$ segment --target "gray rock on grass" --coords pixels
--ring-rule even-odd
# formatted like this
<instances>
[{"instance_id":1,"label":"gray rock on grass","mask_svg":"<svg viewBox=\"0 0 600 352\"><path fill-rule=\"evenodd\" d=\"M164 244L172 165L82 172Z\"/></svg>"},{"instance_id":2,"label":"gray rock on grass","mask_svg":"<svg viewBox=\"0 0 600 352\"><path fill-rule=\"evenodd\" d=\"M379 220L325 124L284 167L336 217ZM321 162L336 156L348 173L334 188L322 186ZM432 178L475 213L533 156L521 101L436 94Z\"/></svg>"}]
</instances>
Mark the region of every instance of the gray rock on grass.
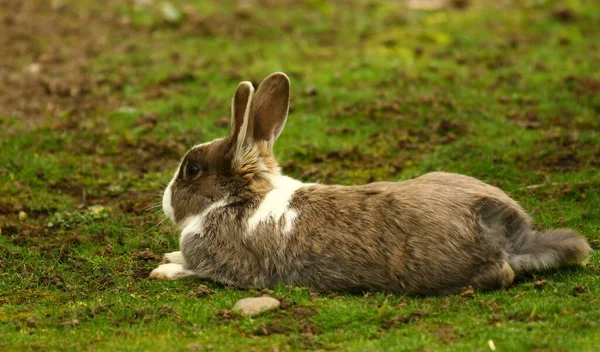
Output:
<instances>
[{"instance_id":1,"label":"gray rock on grass","mask_svg":"<svg viewBox=\"0 0 600 352\"><path fill-rule=\"evenodd\" d=\"M243 316L252 317L256 316L269 311L279 308L280 303L277 299L267 296L258 297L244 298L240 300L233 306L232 311L237 313Z\"/></svg>"}]
</instances>

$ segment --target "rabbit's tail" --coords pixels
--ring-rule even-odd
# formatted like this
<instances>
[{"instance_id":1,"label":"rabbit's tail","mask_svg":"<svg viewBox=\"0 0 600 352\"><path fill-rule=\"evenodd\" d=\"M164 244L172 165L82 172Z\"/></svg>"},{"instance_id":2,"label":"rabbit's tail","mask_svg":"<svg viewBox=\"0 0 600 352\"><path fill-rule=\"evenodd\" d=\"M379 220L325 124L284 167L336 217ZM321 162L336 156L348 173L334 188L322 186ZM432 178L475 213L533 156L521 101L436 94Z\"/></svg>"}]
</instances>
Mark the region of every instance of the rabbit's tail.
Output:
<instances>
[{"instance_id":1,"label":"rabbit's tail","mask_svg":"<svg viewBox=\"0 0 600 352\"><path fill-rule=\"evenodd\" d=\"M515 272L541 271L565 266L580 265L589 257L591 249L585 238L575 231L568 229L564 229L550 230L538 232L530 229L526 229L518 233L514 233L509 237L511 242L507 248L508 256L508 262Z\"/></svg>"},{"instance_id":2,"label":"rabbit's tail","mask_svg":"<svg viewBox=\"0 0 600 352\"><path fill-rule=\"evenodd\" d=\"M586 239L574 230L566 229L561 229L541 231L532 230L531 220L518 205L503 201L486 200L481 202L479 209L479 224L483 234L487 233L491 235L485 237L499 239L509 264L516 274L531 271L540 271L572 265L581 265L589 256L591 249Z\"/></svg>"}]
</instances>

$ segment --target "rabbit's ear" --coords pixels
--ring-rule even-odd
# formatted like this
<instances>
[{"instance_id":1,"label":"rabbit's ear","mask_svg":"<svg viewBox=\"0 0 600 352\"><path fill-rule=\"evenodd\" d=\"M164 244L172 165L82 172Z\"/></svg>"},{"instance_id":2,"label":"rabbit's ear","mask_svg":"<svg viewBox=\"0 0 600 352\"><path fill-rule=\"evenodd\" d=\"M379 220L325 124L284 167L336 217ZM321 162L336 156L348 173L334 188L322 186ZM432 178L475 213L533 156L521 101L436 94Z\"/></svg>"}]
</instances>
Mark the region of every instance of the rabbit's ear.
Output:
<instances>
[{"instance_id":1,"label":"rabbit's ear","mask_svg":"<svg viewBox=\"0 0 600 352\"><path fill-rule=\"evenodd\" d=\"M231 142L232 148L236 153L241 151L243 146L247 145L252 142L253 126L253 119L250 114L254 91L252 84L248 81L244 81L239 84L232 100L231 134Z\"/></svg>"},{"instance_id":2,"label":"rabbit's ear","mask_svg":"<svg viewBox=\"0 0 600 352\"><path fill-rule=\"evenodd\" d=\"M290 84L289 78L283 72L276 72L265 78L259 86L253 100L252 107L252 114L254 122L253 128L253 136L255 141L263 140L273 142L278 138L282 131L286 122L289 108Z\"/></svg>"}]
</instances>

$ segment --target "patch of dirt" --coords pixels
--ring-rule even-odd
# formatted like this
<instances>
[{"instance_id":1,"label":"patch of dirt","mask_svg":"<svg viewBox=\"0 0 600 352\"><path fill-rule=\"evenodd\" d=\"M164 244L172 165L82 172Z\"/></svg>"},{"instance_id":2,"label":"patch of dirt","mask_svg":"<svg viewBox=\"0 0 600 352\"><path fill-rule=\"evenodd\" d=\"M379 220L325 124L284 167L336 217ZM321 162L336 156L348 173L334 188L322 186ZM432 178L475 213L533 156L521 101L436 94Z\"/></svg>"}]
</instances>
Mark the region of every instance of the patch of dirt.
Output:
<instances>
[{"instance_id":1,"label":"patch of dirt","mask_svg":"<svg viewBox=\"0 0 600 352\"><path fill-rule=\"evenodd\" d=\"M288 301L286 305L282 303L282 308L278 311L276 316L269 322L265 324L261 324L255 334L259 336L277 334L281 334L300 333L300 343L303 349L312 349L320 347L314 340L314 336L320 334L319 330L312 321L312 317L316 314L316 310L310 307L296 305Z\"/></svg>"},{"instance_id":2,"label":"patch of dirt","mask_svg":"<svg viewBox=\"0 0 600 352\"><path fill-rule=\"evenodd\" d=\"M550 14L552 18L558 21L565 23L571 23L576 21L577 19L577 15L572 9L565 7L561 7L553 10Z\"/></svg>"},{"instance_id":3,"label":"patch of dirt","mask_svg":"<svg viewBox=\"0 0 600 352\"><path fill-rule=\"evenodd\" d=\"M43 126L62 132L60 143L49 145L48 153L65 151L74 155L94 156L99 165L113 165L117 168L141 174L164 169L164 165L177 162L190 144L191 136L164 141L150 134L160 121L157 114L143 114L132 126L136 137L110 134L105 114L98 118L98 112L115 111L119 104L116 94L125 84L122 77L115 81L113 72L92 71L92 60L110 50L118 52L136 50L129 45L120 46L123 36L145 36L152 28L132 28L115 8L124 6L124 2L108 0L99 7L87 3L80 6L75 2L42 2L31 0L18 1L0 0L0 42L3 52L0 61L0 116L19 118L18 124L3 126L4 132L9 135ZM82 206L119 203L121 209L139 214L141 206L149 202L147 198L137 196L115 184L95 185L91 192L75 177L49 182L50 191L74 197ZM194 74L183 71L169 75L161 84L174 85L195 80ZM17 209L15 205L1 202L0 214L12 215ZM34 219L38 219L52 211L47 209L45 213L26 212ZM38 174L39 180L47 180L43 169Z\"/></svg>"},{"instance_id":4,"label":"patch of dirt","mask_svg":"<svg viewBox=\"0 0 600 352\"><path fill-rule=\"evenodd\" d=\"M135 252L135 257L140 260L147 261L156 261L160 259L160 256L153 253L150 249L146 248L145 250L139 250Z\"/></svg>"},{"instance_id":5,"label":"patch of dirt","mask_svg":"<svg viewBox=\"0 0 600 352\"><path fill-rule=\"evenodd\" d=\"M587 96L596 95L600 94L600 80L594 77L584 76L575 76L572 75L565 77L564 81L568 89L577 95Z\"/></svg>"},{"instance_id":6,"label":"patch of dirt","mask_svg":"<svg viewBox=\"0 0 600 352\"><path fill-rule=\"evenodd\" d=\"M75 4L27 0L21 1L1 0L0 5L0 44L4 53L0 57L0 92L0 116L21 118L20 128L31 129L43 123L50 117L58 117L65 118L74 125L78 125L78 120L91 112L116 106L116 100L102 89L99 80L90 70L90 61L106 49L113 31L111 20L94 13L82 13Z\"/></svg>"},{"instance_id":7,"label":"patch of dirt","mask_svg":"<svg viewBox=\"0 0 600 352\"><path fill-rule=\"evenodd\" d=\"M84 186L79 184L75 184L66 178L63 178L57 181L49 183L49 189L53 191L57 192L61 194L65 194L80 200L85 201L85 195L86 191Z\"/></svg>"},{"instance_id":8,"label":"patch of dirt","mask_svg":"<svg viewBox=\"0 0 600 352\"><path fill-rule=\"evenodd\" d=\"M200 285L194 290L189 292L188 295L190 297L196 297L196 298L208 296L212 295L215 291L211 289L205 285Z\"/></svg>"},{"instance_id":9,"label":"patch of dirt","mask_svg":"<svg viewBox=\"0 0 600 352\"><path fill-rule=\"evenodd\" d=\"M62 276L55 274L44 274L40 276L38 280L38 284L44 286L53 286L57 288L64 288L65 284L65 281Z\"/></svg>"},{"instance_id":10,"label":"patch of dirt","mask_svg":"<svg viewBox=\"0 0 600 352\"><path fill-rule=\"evenodd\" d=\"M600 144L594 142L581 140L577 134L548 133L544 139L537 142L530 154L525 154L517 156L515 160L523 162L523 167L532 170L538 170L546 172L565 172L581 170L588 168L596 168L600 167Z\"/></svg>"},{"instance_id":11,"label":"patch of dirt","mask_svg":"<svg viewBox=\"0 0 600 352\"><path fill-rule=\"evenodd\" d=\"M16 225L7 225L2 227L2 235L9 236L12 243L18 246L38 247L34 245L36 237L46 237L49 232L47 228L35 224L25 223L20 223Z\"/></svg>"},{"instance_id":12,"label":"patch of dirt","mask_svg":"<svg viewBox=\"0 0 600 352\"><path fill-rule=\"evenodd\" d=\"M133 270L132 277L137 280L147 280L152 270L152 269L144 267L138 267Z\"/></svg>"},{"instance_id":13,"label":"patch of dirt","mask_svg":"<svg viewBox=\"0 0 600 352\"><path fill-rule=\"evenodd\" d=\"M542 125L538 118L538 114L536 108L530 108L530 109L513 113L508 116L508 119L514 122L519 126L528 129L539 129Z\"/></svg>"},{"instance_id":14,"label":"patch of dirt","mask_svg":"<svg viewBox=\"0 0 600 352\"><path fill-rule=\"evenodd\" d=\"M143 114L131 127L135 133L128 135L117 135L110 132L106 112L115 111L120 104L117 95L126 83L124 74L92 70L92 63L100 54L135 50L129 45L119 45L124 37L145 36L152 28L132 28L118 14L117 8L127 5L121 1L108 0L99 5L88 2L80 5L76 2L24 0L20 1L0 0L0 42L3 54L0 59L0 118L17 118L19 123L0 121L5 135L17 134L43 126L51 129L57 143L48 143L47 153L64 152L76 156L84 155L94 157L92 170L102 170L106 165L140 174L164 169L164 165L177 162L191 143L191 136L163 141L151 133L160 121L158 114ZM128 181L97 184L87 188L77 175L47 182L49 191L73 197L81 208L97 204L108 206L116 205L125 212L140 215L152 203L153 197L138 194L127 189ZM4 200L0 204L0 217L7 219L12 242L19 245L45 249L44 255L61 247L48 242L46 237L53 237L56 243L70 247L79 235L60 232L57 228L29 228L28 222L46 223L48 215L57 209L27 209L18 203ZM194 76L183 71L169 76L161 84L176 85L194 80ZM16 216L22 209L30 218L25 222L18 222ZM37 174L38 180L47 181L46 170L40 169ZM85 177L100 178L101 171L93 172Z\"/></svg>"},{"instance_id":15,"label":"patch of dirt","mask_svg":"<svg viewBox=\"0 0 600 352\"><path fill-rule=\"evenodd\" d=\"M18 212L23 210L23 206L15 203L13 202L0 201L0 215L2 215L17 214Z\"/></svg>"},{"instance_id":16,"label":"patch of dirt","mask_svg":"<svg viewBox=\"0 0 600 352\"><path fill-rule=\"evenodd\" d=\"M453 101L448 97L441 97L433 95L431 96L422 96L413 98L410 100L377 100L369 102L360 102L362 103L340 107L332 116L336 118L343 118L349 116L362 118L363 121L370 122L397 121L406 123L406 117L423 116L423 109L430 110L430 114L425 115L430 119L434 116L443 116L444 113L455 109Z\"/></svg>"},{"instance_id":17,"label":"patch of dirt","mask_svg":"<svg viewBox=\"0 0 600 352\"><path fill-rule=\"evenodd\" d=\"M131 152L131 146L125 142L121 145L126 152L118 156L114 156L115 162L123 162L131 169L141 174L144 174L153 171L159 171L164 169L166 163L171 163L180 159L188 148L190 144L185 144L177 140L162 141L152 135L141 140Z\"/></svg>"},{"instance_id":18,"label":"patch of dirt","mask_svg":"<svg viewBox=\"0 0 600 352\"><path fill-rule=\"evenodd\" d=\"M434 335L441 341L446 344L450 343L455 340L459 339L459 335L456 333L451 325L441 325L429 331Z\"/></svg>"}]
</instances>

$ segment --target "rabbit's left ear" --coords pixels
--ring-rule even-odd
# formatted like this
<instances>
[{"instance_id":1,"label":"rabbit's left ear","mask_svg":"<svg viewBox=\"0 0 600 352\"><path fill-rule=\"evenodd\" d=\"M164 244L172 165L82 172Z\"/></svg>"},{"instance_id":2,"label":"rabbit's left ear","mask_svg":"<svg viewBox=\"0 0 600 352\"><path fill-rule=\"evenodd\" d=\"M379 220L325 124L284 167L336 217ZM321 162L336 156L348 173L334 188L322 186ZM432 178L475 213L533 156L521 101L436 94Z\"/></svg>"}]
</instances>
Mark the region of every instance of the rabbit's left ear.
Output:
<instances>
[{"instance_id":1,"label":"rabbit's left ear","mask_svg":"<svg viewBox=\"0 0 600 352\"><path fill-rule=\"evenodd\" d=\"M252 100L254 92L254 88L250 82L244 81L239 84L232 100L231 135L232 147L235 152L239 154L245 146L252 142L253 120L250 115Z\"/></svg>"},{"instance_id":2,"label":"rabbit's left ear","mask_svg":"<svg viewBox=\"0 0 600 352\"><path fill-rule=\"evenodd\" d=\"M282 131L286 122L289 108L290 86L290 81L286 74L279 72L271 74L261 82L253 98L252 105L252 115L254 122L253 136L255 141L264 141L273 142L278 138Z\"/></svg>"}]
</instances>

